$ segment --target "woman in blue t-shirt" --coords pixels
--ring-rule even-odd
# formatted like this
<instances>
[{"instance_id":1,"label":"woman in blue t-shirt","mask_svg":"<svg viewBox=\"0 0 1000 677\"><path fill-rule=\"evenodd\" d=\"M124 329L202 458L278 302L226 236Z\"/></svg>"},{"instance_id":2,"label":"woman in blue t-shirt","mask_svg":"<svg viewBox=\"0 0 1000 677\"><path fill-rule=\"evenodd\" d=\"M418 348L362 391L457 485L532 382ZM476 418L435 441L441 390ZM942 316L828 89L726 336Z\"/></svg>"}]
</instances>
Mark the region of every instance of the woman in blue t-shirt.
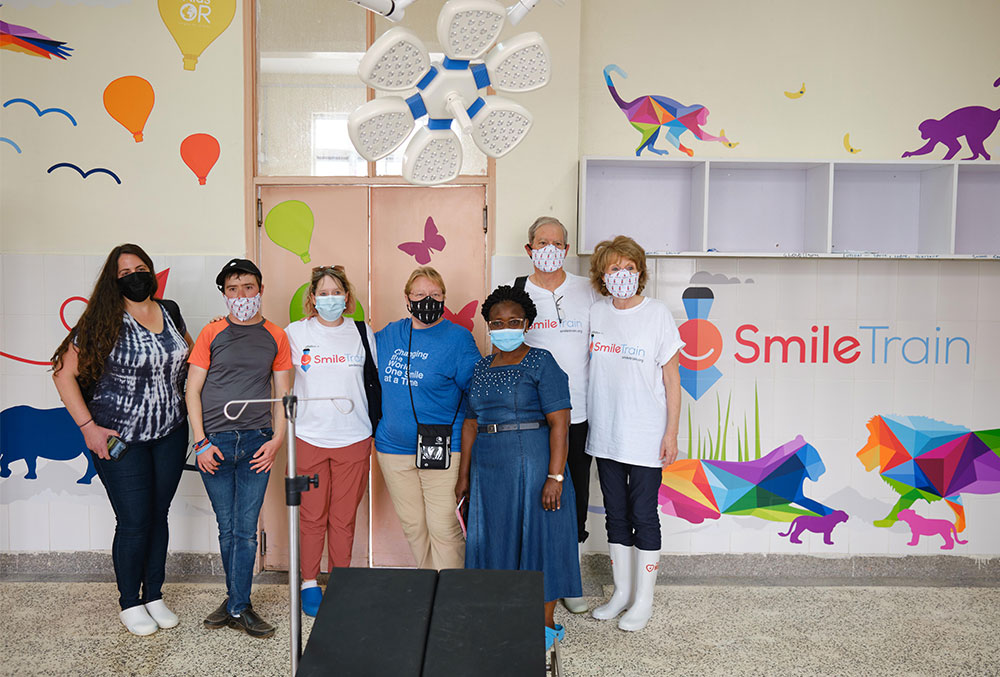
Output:
<instances>
[{"instance_id":1,"label":"woman in blue t-shirt","mask_svg":"<svg viewBox=\"0 0 1000 677\"><path fill-rule=\"evenodd\" d=\"M463 404L474 366L481 356L469 331L444 319L445 284L439 273L432 267L420 267L412 272L404 288L406 304L411 316L391 323L376 333L378 364L382 380L382 418L376 430L375 443L378 461L390 495L418 567L432 569L462 568L464 561L464 538L455 512L454 491L459 466ZM450 460L447 468L417 467L418 421L422 425L437 426L439 434L451 430L451 457L431 460L431 467Z\"/></svg>"},{"instance_id":2,"label":"woman in blue t-shirt","mask_svg":"<svg viewBox=\"0 0 1000 677\"><path fill-rule=\"evenodd\" d=\"M117 518L112 554L120 600L120 620L132 634L145 635L177 625L179 619L163 602L161 589L164 581L168 538L167 514L184 466L188 436L184 392L187 369L186 359L192 342L175 302L154 300L157 284L152 260L138 245L124 243L110 251L82 317L53 354L53 380L66 408L80 428Z\"/></svg>"}]
</instances>

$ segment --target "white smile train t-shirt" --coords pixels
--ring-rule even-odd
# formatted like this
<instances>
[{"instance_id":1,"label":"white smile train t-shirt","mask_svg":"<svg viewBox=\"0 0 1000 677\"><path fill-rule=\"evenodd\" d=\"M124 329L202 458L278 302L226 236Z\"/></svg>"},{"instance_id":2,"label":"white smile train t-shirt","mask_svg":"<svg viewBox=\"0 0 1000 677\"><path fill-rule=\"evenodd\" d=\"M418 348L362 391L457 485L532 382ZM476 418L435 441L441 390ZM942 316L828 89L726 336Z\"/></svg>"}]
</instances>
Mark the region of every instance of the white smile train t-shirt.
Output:
<instances>
[{"instance_id":1,"label":"white smile train t-shirt","mask_svg":"<svg viewBox=\"0 0 1000 677\"><path fill-rule=\"evenodd\" d=\"M675 322L667 306L661 301L646 297L635 307L624 310L615 309L610 298L599 299L591 309L587 452L593 456L644 467L660 467L659 452L667 421L666 398L662 368L683 345Z\"/></svg>"},{"instance_id":2,"label":"white smile train t-shirt","mask_svg":"<svg viewBox=\"0 0 1000 677\"><path fill-rule=\"evenodd\" d=\"M317 400L299 403L296 425L296 436L315 446L328 449L346 447L372 435L363 378L365 352L358 329L353 320L347 318L338 327L328 327L321 324L315 316L292 323L284 330L289 341L294 372L294 394L299 398L322 397L343 397L351 400L353 407L347 415L341 412L351 407L344 401ZM365 328L373 355L373 360L377 365L376 344L373 334L366 324Z\"/></svg>"}]
</instances>

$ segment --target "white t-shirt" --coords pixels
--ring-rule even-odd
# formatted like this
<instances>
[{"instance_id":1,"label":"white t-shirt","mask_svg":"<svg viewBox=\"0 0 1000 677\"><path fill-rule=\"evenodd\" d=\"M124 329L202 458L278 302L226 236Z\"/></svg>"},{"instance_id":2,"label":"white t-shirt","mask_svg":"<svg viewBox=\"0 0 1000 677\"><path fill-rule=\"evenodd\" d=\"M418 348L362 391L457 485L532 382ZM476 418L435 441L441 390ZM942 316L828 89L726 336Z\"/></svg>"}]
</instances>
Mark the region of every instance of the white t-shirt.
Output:
<instances>
[{"instance_id":1,"label":"white t-shirt","mask_svg":"<svg viewBox=\"0 0 1000 677\"><path fill-rule=\"evenodd\" d=\"M624 310L614 309L611 298L603 298L594 304L591 310L591 331L588 403L588 428L587 452L593 456L638 466L660 467L659 452L667 421L666 398L662 368L683 345L675 322L667 306L661 301L646 297L635 307Z\"/></svg>"},{"instance_id":2,"label":"white t-shirt","mask_svg":"<svg viewBox=\"0 0 1000 677\"><path fill-rule=\"evenodd\" d=\"M341 413L350 406L342 400L299 402L296 423L296 436L315 446L326 448L341 448L360 441L372 435L363 378L365 352L360 335L353 320L345 319L338 327L326 327L314 317L292 322L285 331L289 341L295 376L293 393L299 398L320 397L346 397L354 404L349 414ZM374 335L366 324L366 329L375 364L377 360Z\"/></svg>"},{"instance_id":3,"label":"white t-shirt","mask_svg":"<svg viewBox=\"0 0 1000 677\"><path fill-rule=\"evenodd\" d=\"M529 278L525 284L525 289L537 308L537 317L525 335L525 343L532 347L544 348L554 356L559 367L568 375L572 407L570 423L580 423L587 420L587 394L589 354L588 345L590 326L590 309L597 297L588 279L567 272L565 281L553 292L533 284ZM508 285L513 286L515 281L509 281Z\"/></svg>"}]
</instances>

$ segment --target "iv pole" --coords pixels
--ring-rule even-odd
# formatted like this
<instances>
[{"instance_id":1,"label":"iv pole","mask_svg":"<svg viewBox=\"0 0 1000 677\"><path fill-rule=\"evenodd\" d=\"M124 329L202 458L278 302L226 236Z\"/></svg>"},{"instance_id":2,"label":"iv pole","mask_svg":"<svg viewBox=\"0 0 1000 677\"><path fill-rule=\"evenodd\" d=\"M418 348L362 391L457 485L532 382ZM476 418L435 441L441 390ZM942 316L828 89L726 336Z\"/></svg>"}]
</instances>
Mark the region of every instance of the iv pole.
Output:
<instances>
[{"instance_id":1,"label":"iv pole","mask_svg":"<svg viewBox=\"0 0 1000 677\"><path fill-rule=\"evenodd\" d=\"M353 405L349 398L337 397L300 398L292 394L287 394L280 398L269 399L235 400L227 402L223 412L227 419L236 421L249 404L281 402L284 410L288 428L287 437L287 475L285 479L285 492L289 523L289 589L290 611L290 641L291 675L295 677L302 651L301 622L299 536L299 508L301 501L301 493L319 485L318 473L311 477L296 475L295 424L298 402L321 400L346 400ZM229 407L234 404L243 406L234 416L229 413Z\"/></svg>"}]
</instances>

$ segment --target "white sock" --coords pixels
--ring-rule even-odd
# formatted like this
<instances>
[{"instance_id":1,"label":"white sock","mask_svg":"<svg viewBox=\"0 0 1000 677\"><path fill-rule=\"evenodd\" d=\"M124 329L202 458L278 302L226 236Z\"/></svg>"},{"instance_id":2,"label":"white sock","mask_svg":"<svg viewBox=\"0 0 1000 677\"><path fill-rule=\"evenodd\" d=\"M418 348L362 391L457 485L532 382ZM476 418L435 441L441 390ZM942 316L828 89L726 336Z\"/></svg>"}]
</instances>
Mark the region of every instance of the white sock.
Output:
<instances>
[{"instance_id":1,"label":"white sock","mask_svg":"<svg viewBox=\"0 0 1000 677\"><path fill-rule=\"evenodd\" d=\"M314 587L318 587L318 582L314 579L306 580L302 582L301 586L301 590L303 590Z\"/></svg>"}]
</instances>

